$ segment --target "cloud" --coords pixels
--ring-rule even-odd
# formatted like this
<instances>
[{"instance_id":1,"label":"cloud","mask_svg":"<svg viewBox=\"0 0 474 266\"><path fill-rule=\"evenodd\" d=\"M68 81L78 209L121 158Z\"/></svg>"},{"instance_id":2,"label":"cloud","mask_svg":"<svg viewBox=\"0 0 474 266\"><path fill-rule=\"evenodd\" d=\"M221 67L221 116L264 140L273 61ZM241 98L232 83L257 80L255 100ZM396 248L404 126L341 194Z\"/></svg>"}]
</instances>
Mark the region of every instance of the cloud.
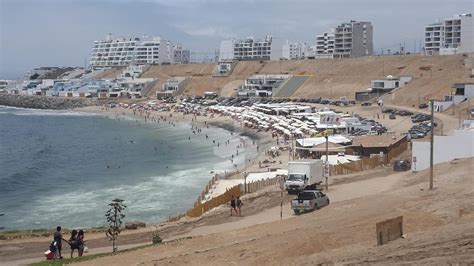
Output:
<instances>
[{"instance_id":1,"label":"cloud","mask_svg":"<svg viewBox=\"0 0 474 266\"><path fill-rule=\"evenodd\" d=\"M235 33L232 32L228 29L224 27L217 27L209 25L205 26L195 27L197 26L185 25L172 25L182 31L188 35L195 37L203 37L218 38L225 39L234 38L236 37Z\"/></svg>"}]
</instances>

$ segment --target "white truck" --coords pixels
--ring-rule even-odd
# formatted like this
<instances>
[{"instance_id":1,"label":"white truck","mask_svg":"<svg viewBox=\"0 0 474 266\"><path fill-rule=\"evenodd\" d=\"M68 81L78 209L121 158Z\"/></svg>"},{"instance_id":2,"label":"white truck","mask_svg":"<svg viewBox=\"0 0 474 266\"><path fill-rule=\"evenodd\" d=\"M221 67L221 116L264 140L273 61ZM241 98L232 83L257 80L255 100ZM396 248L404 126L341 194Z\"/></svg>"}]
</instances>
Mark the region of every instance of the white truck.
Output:
<instances>
[{"instance_id":1,"label":"white truck","mask_svg":"<svg viewBox=\"0 0 474 266\"><path fill-rule=\"evenodd\" d=\"M324 169L322 160L306 160L288 161L288 178L285 182L285 187L289 194L293 194L305 190L310 189L315 190L317 185L321 185L323 174Z\"/></svg>"}]
</instances>

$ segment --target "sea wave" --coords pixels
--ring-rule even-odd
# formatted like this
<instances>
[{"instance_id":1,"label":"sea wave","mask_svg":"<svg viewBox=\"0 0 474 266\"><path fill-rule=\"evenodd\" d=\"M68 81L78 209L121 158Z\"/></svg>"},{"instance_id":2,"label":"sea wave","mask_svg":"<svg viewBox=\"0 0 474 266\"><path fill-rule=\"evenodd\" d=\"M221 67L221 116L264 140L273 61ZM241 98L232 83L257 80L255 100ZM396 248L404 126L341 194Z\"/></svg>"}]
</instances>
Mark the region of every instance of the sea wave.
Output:
<instances>
[{"instance_id":1,"label":"sea wave","mask_svg":"<svg viewBox=\"0 0 474 266\"><path fill-rule=\"evenodd\" d=\"M54 110L42 109L22 108L18 107L2 106L0 104L0 114L6 114L22 116L96 116L99 114L92 113L75 111L65 110Z\"/></svg>"},{"instance_id":2,"label":"sea wave","mask_svg":"<svg viewBox=\"0 0 474 266\"><path fill-rule=\"evenodd\" d=\"M147 222L159 222L169 216L185 210L190 207L195 199L189 197L190 191L197 197L203 185L208 179L202 176L205 171L205 167L185 170L177 171L167 175L158 175L145 178L131 177L132 179L145 180L137 184L121 185L116 185L106 188L99 188L91 190L77 190L72 192L60 194L54 194L37 199L34 203L35 209L35 214L41 213L41 215L33 215L28 218L23 218L23 223L27 224L31 224L35 221L45 226L53 220L57 219L58 223L66 224L75 228L81 228L102 225L106 222L101 212L92 214L90 209L107 209L107 203L114 198L118 198L123 199L128 207L125 212L127 216ZM65 210L74 210L73 214Z\"/></svg>"}]
</instances>

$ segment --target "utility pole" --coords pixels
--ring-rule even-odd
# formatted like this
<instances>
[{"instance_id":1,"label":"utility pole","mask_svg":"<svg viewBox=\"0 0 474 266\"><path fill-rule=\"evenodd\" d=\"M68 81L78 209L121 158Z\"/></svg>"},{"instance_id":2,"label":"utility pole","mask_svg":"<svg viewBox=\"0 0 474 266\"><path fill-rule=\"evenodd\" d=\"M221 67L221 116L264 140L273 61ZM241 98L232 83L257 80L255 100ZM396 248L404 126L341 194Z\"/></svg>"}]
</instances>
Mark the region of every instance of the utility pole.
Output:
<instances>
[{"instance_id":1,"label":"utility pole","mask_svg":"<svg viewBox=\"0 0 474 266\"><path fill-rule=\"evenodd\" d=\"M282 220L283 213L282 208L283 210L283 195L284 185L285 179L283 178L284 179L280 181L280 220Z\"/></svg>"},{"instance_id":2,"label":"utility pole","mask_svg":"<svg viewBox=\"0 0 474 266\"><path fill-rule=\"evenodd\" d=\"M384 61L382 61L382 72L383 72L382 76L385 77L384 65Z\"/></svg>"},{"instance_id":3,"label":"utility pole","mask_svg":"<svg viewBox=\"0 0 474 266\"><path fill-rule=\"evenodd\" d=\"M293 144L294 140L294 133L292 133L291 136L291 143L292 155L292 159L295 160L295 155L294 142Z\"/></svg>"},{"instance_id":4,"label":"utility pole","mask_svg":"<svg viewBox=\"0 0 474 266\"><path fill-rule=\"evenodd\" d=\"M431 99L430 101L431 113L431 129L430 148L430 190L434 189L433 188L433 163L434 139L434 99Z\"/></svg>"},{"instance_id":5,"label":"utility pole","mask_svg":"<svg viewBox=\"0 0 474 266\"><path fill-rule=\"evenodd\" d=\"M458 121L459 125L458 128L461 129L461 124L462 126L461 121L461 111L459 111L459 117L458 115L459 119L459 123Z\"/></svg>"},{"instance_id":6,"label":"utility pole","mask_svg":"<svg viewBox=\"0 0 474 266\"><path fill-rule=\"evenodd\" d=\"M326 152L325 169L324 171L325 175L326 187L326 191L328 191L328 180L329 170L328 172L329 168L328 155L328 136L326 132L325 136L326 140Z\"/></svg>"},{"instance_id":7,"label":"utility pole","mask_svg":"<svg viewBox=\"0 0 474 266\"><path fill-rule=\"evenodd\" d=\"M451 92L452 109L452 114L454 117L455 113L455 107L454 96L454 92Z\"/></svg>"}]
</instances>

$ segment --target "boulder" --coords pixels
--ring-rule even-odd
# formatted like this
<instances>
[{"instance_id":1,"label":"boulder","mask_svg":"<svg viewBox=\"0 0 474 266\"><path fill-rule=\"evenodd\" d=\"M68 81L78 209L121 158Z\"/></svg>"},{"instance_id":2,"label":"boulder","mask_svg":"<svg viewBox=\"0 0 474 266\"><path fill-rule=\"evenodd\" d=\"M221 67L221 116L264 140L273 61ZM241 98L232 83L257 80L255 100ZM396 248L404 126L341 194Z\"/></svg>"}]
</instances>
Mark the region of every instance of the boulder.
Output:
<instances>
[{"instance_id":1,"label":"boulder","mask_svg":"<svg viewBox=\"0 0 474 266\"><path fill-rule=\"evenodd\" d=\"M137 229L142 227L146 227L146 223L139 221L130 221L126 223L125 224L125 229Z\"/></svg>"}]
</instances>

